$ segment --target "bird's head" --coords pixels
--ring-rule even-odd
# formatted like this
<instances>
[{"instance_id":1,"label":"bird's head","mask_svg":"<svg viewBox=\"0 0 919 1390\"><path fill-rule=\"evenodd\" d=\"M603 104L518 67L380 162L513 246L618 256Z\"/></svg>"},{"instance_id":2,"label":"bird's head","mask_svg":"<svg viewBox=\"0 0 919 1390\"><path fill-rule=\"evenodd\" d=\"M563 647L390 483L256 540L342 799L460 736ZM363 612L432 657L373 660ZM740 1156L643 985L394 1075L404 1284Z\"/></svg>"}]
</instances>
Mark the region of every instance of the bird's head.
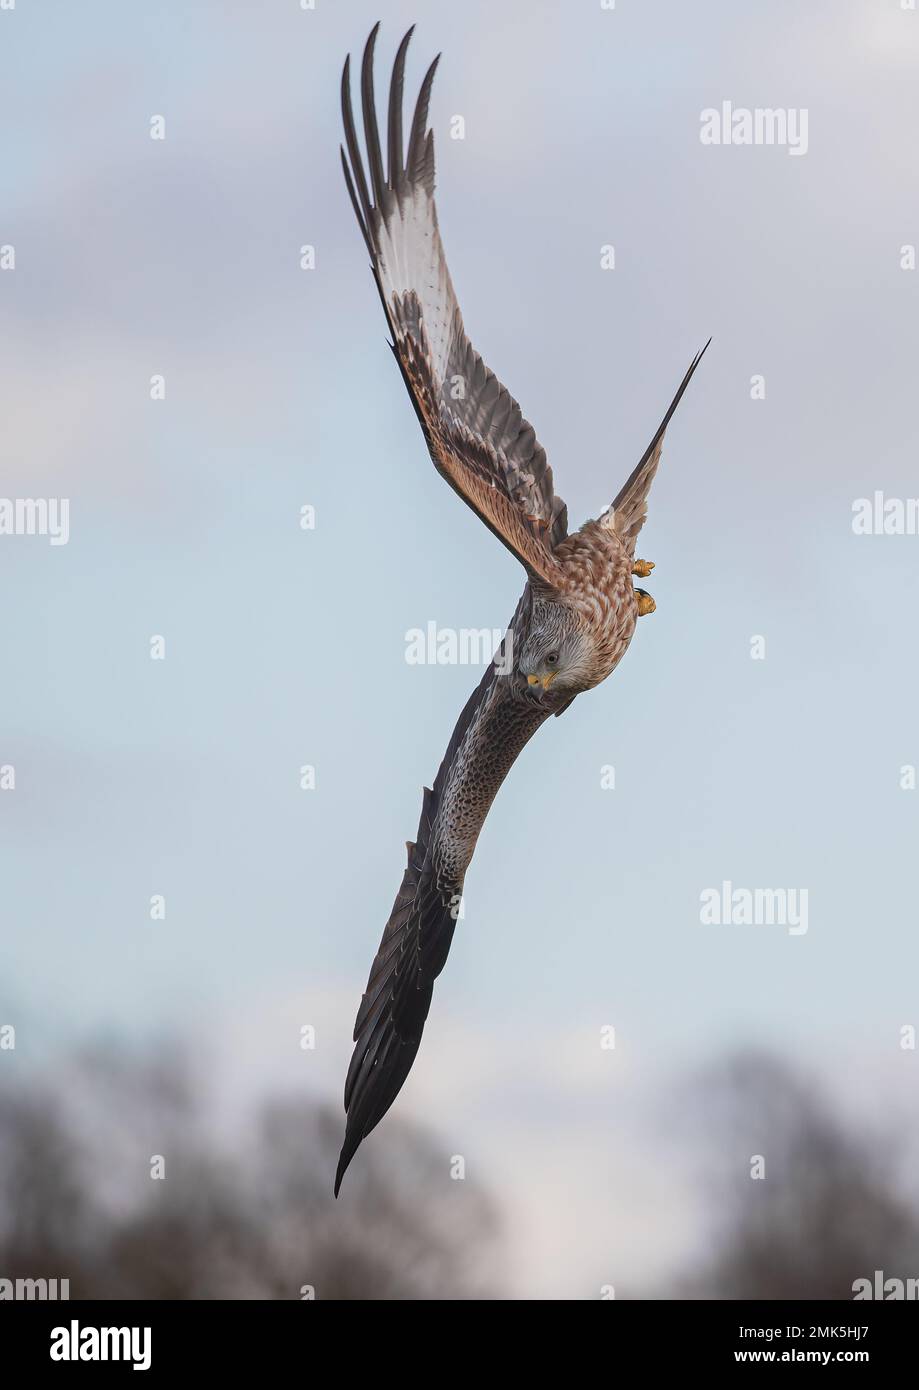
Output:
<instances>
[{"instance_id":1,"label":"bird's head","mask_svg":"<svg viewBox=\"0 0 919 1390\"><path fill-rule=\"evenodd\" d=\"M593 643L589 630L580 615L570 606L558 602L536 599L533 603L529 628L519 653L518 670L535 694L546 693L571 695L587 688L592 683Z\"/></svg>"}]
</instances>

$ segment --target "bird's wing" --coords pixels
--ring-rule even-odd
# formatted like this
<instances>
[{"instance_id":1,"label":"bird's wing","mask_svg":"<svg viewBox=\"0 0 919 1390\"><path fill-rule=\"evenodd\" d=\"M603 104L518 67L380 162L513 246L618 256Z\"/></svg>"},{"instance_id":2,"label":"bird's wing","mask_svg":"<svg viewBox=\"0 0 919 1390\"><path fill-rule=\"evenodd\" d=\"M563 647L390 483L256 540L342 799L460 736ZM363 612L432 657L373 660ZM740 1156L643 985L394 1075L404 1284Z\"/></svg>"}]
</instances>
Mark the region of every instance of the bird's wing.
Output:
<instances>
[{"instance_id":1,"label":"bird's wing","mask_svg":"<svg viewBox=\"0 0 919 1390\"><path fill-rule=\"evenodd\" d=\"M362 61L361 94L369 183L359 147L350 97L350 57L342 73L342 108L347 150L340 151L348 189L371 259L373 271L393 339L393 347L437 470L533 575L553 584L560 577L552 549L567 535L567 510L554 492L551 468L530 424L525 420L517 402L485 364L467 338L444 255L435 208L433 131L427 129L428 104L439 56L431 64L421 86L406 150L403 143L402 109L405 57L412 29L403 38L395 60L389 98L386 172L383 163L373 87L373 56L378 24L368 38Z\"/></svg>"},{"instance_id":2,"label":"bird's wing","mask_svg":"<svg viewBox=\"0 0 919 1390\"><path fill-rule=\"evenodd\" d=\"M629 553L633 555L638 535L646 519L648 496L659 464L666 429L696 368L710 343L710 339L692 361L658 429L644 454L609 509L614 516L615 529L623 541Z\"/></svg>"},{"instance_id":3,"label":"bird's wing","mask_svg":"<svg viewBox=\"0 0 919 1390\"><path fill-rule=\"evenodd\" d=\"M354 1026L355 1046L345 1085L346 1132L336 1176L335 1193L358 1146L386 1113L402 1086L415 1059L432 997L434 980L444 967L459 913L464 876L480 830L498 788L523 747L550 712L514 694L514 681L491 664L461 714L432 787L425 789L416 841L408 843L407 867L370 974ZM521 650L530 598L526 591L509 628L514 651Z\"/></svg>"}]
</instances>

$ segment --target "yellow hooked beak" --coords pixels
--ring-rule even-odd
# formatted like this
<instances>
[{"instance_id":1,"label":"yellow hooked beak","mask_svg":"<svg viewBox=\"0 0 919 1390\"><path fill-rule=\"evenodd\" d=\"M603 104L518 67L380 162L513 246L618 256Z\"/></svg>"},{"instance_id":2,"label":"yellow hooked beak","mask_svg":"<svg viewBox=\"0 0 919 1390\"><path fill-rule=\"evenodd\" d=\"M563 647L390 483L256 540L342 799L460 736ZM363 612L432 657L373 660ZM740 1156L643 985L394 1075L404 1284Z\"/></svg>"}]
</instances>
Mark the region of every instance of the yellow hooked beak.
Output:
<instances>
[{"instance_id":1,"label":"yellow hooked beak","mask_svg":"<svg viewBox=\"0 0 919 1390\"><path fill-rule=\"evenodd\" d=\"M529 686L541 685L544 690L548 690L551 683L555 679L556 671L541 677L532 674L527 677L527 681Z\"/></svg>"}]
</instances>

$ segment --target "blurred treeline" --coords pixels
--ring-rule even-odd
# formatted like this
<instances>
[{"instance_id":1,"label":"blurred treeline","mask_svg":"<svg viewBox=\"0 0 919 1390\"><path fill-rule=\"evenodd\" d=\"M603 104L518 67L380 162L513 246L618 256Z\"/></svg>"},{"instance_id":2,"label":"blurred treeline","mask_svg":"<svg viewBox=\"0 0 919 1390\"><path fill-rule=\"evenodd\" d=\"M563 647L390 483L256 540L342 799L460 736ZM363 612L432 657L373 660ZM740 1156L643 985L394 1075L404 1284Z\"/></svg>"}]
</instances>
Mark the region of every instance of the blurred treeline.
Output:
<instances>
[{"instance_id":1,"label":"blurred treeline","mask_svg":"<svg viewBox=\"0 0 919 1390\"><path fill-rule=\"evenodd\" d=\"M350 1299L426 1299L488 1297L497 1291L491 1267L498 1247L494 1206L473 1182L451 1182L443 1157L423 1134L392 1117L386 1145L367 1146L367 1158L348 1175L347 1190L336 1203L331 1188L343 1127L338 1113L305 1100L265 1102L244 1134L222 1133L207 1102L207 1088L179 1052L141 1058L104 1047L81 1053L38 1084L11 1084L9 1052L0 1073L0 1277L70 1278L70 1298L113 1299L303 1298ZM161 1157L166 1176L153 1179Z\"/></svg>"},{"instance_id":2,"label":"blurred treeline","mask_svg":"<svg viewBox=\"0 0 919 1390\"><path fill-rule=\"evenodd\" d=\"M136 1056L101 1046L24 1083L8 1053L0 1070L0 1277L68 1277L72 1298L301 1298L306 1287L325 1299L460 1299L504 1296L504 1233L495 1201L472 1181L450 1181L443 1155L428 1137L393 1116L386 1121L386 1141L368 1145L336 1204L330 1190L342 1129L339 1113L304 1099L265 1102L243 1134L216 1121L205 1084L179 1051ZM878 1271L904 1279L919 1276L919 1209L903 1179L904 1150L888 1136L861 1132L838 1116L807 1080L773 1057L739 1054L681 1087L680 1109L695 1118L707 1233L696 1258L665 1287L643 1291L653 1297L851 1299L853 1281ZM766 1161L763 1180L750 1178L756 1154ZM159 1156L165 1164L165 1181L150 1177Z\"/></svg>"},{"instance_id":3,"label":"blurred treeline","mask_svg":"<svg viewBox=\"0 0 919 1390\"><path fill-rule=\"evenodd\" d=\"M919 1276L919 1202L916 1198L916 1115L907 1126L891 1124L878 1131L842 1117L805 1075L770 1054L741 1053L708 1070L688 1088L688 1100L707 1135L702 1149L708 1158L705 1196L710 1232L707 1250L670 1296L723 1299L852 1299L854 1280L873 1277L876 1270L903 1280ZM753 1178L758 1156L764 1160L764 1177Z\"/></svg>"}]
</instances>

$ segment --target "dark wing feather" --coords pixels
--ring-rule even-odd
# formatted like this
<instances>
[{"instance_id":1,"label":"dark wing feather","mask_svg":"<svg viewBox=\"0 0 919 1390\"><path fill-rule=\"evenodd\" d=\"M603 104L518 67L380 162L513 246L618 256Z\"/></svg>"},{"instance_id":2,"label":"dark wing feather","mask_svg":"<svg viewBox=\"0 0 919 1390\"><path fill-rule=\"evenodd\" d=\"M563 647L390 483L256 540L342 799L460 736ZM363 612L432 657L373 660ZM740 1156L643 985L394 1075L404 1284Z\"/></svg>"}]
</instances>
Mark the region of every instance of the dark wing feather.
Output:
<instances>
[{"instance_id":1,"label":"dark wing feather","mask_svg":"<svg viewBox=\"0 0 919 1390\"><path fill-rule=\"evenodd\" d=\"M455 929L464 876L480 830L497 790L522 748L550 711L518 696L511 676L500 675L492 662L460 715L432 788L425 788L416 841L408 843L408 863L363 995L354 1030L355 1047L345 1084L346 1132L335 1181L335 1194L358 1146L389 1109L404 1082L416 1056L432 996L434 980L444 967ZM522 646L530 603L529 590L519 604L510 628L515 652Z\"/></svg>"},{"instance_id":2,"label":"dark wing feather","mask_svg":"<svg viewBox=\"0 0 919 1390\"><path fill-rule=\"evenodd\" d=\"M373 271L393 338L393 347L437 470L527 568L551 585L560 576L552 550L567 535L567 511L556 494L545 453L516 401L488 368L466 337L439 234L434 195L433 132L426 127L430 94L439 57L432 62L422 83L403 159L402 102L406 53L412 29L404 36L396 55L390 89L387 138L388 172L384 172L373 87L373 57L378 25L369 36L362 61L361 96L369 182L359 148L350 95L350 58L342 74L342 108L347 152L342 148L342 161L349 194L371 258Z\"/></svg>"},{"instance_id":3,"label":"dark wing feather","mask_svg":"<svg viewBox=\"0 0 919 1390\"><path fill-rule=\"evenodd\" d=\"M693 359L668 409L651 442L630 476L611 505L616 530L630 553L634 554L636 541L647 515L648 495L659 465L665 432L688 384L711 340L703 348Z\"/></svg>"}]
</instances>

